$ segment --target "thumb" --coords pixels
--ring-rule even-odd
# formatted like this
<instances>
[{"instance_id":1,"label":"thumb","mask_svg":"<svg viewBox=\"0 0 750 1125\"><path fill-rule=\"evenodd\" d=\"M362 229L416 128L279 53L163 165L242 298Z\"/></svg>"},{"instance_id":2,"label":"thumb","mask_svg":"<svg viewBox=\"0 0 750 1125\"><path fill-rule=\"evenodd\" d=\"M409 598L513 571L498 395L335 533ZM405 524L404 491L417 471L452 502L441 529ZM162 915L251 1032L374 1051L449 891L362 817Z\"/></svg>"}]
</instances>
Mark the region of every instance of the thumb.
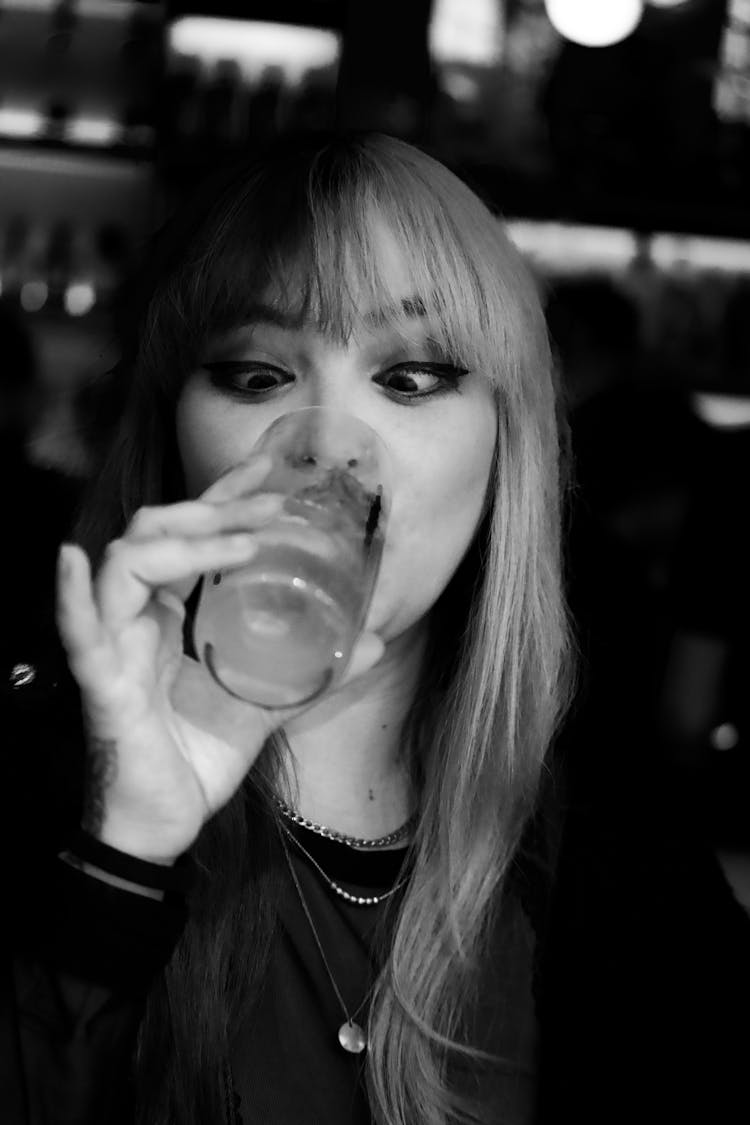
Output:
<instances>
[{"instance_id":1,"label":"thumb","mask_svg":"<svg viewBox=\"0 0 750 1125\"><path fill-rule=\"evenodd\" d=\"M385 643L379 635L373 632L363 632L355 644L345 673L340 682L340 686L364 674L376 665L381 659L385 652Z\"/></svg>"}]
</instances>

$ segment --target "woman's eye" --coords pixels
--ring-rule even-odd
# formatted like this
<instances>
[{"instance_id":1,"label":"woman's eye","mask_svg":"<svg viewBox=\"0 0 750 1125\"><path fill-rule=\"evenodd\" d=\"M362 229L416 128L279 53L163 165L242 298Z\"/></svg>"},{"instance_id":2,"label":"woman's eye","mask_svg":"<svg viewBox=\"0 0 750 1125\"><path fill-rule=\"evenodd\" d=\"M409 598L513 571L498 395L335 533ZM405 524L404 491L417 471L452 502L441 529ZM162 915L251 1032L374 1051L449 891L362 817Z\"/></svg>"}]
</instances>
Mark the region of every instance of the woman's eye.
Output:
<instances>
[{"instance_id":1,"label":"woman's eye","mask_svg":"<svg viewBox=\"0 0 750 1125\"><path fill-rule=\"evenodd\" d=\"M212 382L215 386L248 395L259 394L273 390L289 381L288 375L282 370L271 365L244 361L217 361L202 364L203 368L209 373Z\"/></svg>"},{"instance_id":2,"label":"woman's eye","mask_svg":"<svg viewBox=\"0 0 750 1125\"><path fill-rule=\"evenodd\" d=\"M458 390L458 380L469 372L465 369L448 364L409 362L393 368L375 380L381 386L406 399L426 398Z\"/></svg>"},{"instance_id":3,"label":"woman's eye","mask_svg":"<svg viewBox=\"0 0 750 1125\"><path fill-rule=\"evenodd\" d=\"M372 380L402 402L431 398L458 390L458 382L468 371L450 364L413 361L397 365ZM212 384L220 389L247 398L260 398L292 382L294 377L282 369L270 364L246 361L213 361L201 365L209 374Z\"/></svg>"}]
</instances>

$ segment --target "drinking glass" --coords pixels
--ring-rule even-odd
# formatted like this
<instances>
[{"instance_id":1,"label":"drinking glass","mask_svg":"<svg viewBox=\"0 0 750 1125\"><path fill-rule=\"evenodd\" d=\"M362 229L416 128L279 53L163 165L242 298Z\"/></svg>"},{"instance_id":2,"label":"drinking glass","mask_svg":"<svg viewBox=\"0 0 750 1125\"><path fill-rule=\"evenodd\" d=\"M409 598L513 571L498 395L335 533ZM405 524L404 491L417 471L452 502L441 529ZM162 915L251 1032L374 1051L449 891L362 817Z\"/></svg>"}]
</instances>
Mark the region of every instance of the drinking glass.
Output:
<instances>
[{"instance_id":1,"label":"drinking glass","mask_svg":"<svg viewBox=\"0 0 750 1125\"><path fill-rule=\"evenodd\" d=\"M271 709L308 703L336 684L346 669L355 642L364 625L379 570L391 501L390 458L383 441L368 425L346 412L326 407L309 407L281 415L261 436L253 452L267 451L273 460L270 471L257 491L282 493L285 498L280 514L253 532L260 548L249 564L204 575L192 633L197 654L215 681L235 697Z\"/></svg>"}]
</instances>

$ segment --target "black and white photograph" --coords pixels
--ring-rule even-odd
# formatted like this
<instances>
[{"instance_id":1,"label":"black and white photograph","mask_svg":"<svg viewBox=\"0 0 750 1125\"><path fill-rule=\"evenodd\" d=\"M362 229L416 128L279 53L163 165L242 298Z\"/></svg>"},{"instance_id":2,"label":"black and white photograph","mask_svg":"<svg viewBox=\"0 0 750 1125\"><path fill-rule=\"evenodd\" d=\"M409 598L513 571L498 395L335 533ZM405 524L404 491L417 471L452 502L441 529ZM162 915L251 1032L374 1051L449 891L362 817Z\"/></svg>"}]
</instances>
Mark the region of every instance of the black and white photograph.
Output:
<instances>
[{"instance_id":1,"label":"black and white photograph","mask_svg":"<svg viewBox=\"0 0 750 1125\"><path fill-rule=\"evenodd\" d=\"M0 0L0 584L6 598L0 629L0 1125L747 1125L750 1106L750 0Z\"/></svg>"}]
</instances>

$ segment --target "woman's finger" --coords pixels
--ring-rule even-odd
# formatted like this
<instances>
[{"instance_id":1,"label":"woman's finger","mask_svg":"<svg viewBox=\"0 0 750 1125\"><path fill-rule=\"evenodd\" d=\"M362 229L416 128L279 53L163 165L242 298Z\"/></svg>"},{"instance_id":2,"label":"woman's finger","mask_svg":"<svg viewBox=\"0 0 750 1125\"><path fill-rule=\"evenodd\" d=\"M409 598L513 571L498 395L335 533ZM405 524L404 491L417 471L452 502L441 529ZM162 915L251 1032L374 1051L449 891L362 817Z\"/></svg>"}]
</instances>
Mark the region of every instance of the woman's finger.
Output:
<instances>
[{"instance_id":1,"label":"woman's finger","mask_svg":"<svg viewBox=\"0 0 750 1125\"><path fill-rule=\"evenodd\" d=\"M160 587L155 590L153 594L153 600L157 603L159 610L177 619L177 622L181 625L184 620L186 611L184 601L175 591L164 587Z\"/></svg>"},{"instance_id":2,"label":"woman's finger","mask_svg":"<svg viewBox=\"0 0 750 1125\"><path fill-rule=\"evenodd\" d=\"M284 497L277 493L257 493L252 496L221 502L188 501L166 506L143 507L135 513L123 537L132 542L142 542L163 536L186 537L204 537L232 531L250 530L277 515L283 507Z\"/></svg>"},{"instance_id":3,"label":"woman's finger","mask_svg":"<svg viewBox=\"0 0 750 1125\"><path fill-rule=\"evenodd\" d=\"M56 619L63 645L71 658L100 644L102 639L102 627L94 596L89 559L85 551L75 544L63 544L58 552L57 573L57 594Z\"/></svg>"},{"instance_id":4,"label":"woman's finger","mask_svg":"<svg viewBox=\"0 0 750 1125\"><path fill-rule=\"evenodd\" d=\"M139 615L153 596L156 587L172 584L213 569L242 565L256 554L258 546L252 534L242 533L197 540L187 539L159 539L141 543L129 543L125 538L109 544L95 582L94 591L101 621L105 627L116 628Z\"/></svg>"}]
</instances>

